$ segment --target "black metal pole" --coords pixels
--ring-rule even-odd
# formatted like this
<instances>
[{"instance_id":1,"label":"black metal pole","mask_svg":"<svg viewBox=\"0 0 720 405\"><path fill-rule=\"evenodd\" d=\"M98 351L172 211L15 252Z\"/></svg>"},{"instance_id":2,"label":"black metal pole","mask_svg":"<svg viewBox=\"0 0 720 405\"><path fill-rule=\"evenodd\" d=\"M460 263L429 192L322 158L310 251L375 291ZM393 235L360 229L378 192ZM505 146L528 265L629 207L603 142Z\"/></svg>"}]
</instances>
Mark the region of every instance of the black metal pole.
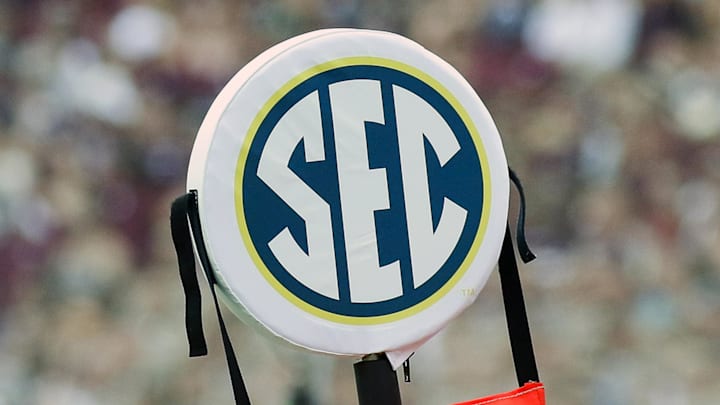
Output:
<instances>
[{"instance_id":1,"label":"black metal pole","mask_svg":"<svg viewBox=\"0 0 720 405\"><path fill-rule=\"evenodd\" d=\"M401 399L396 372L392 368L387 358L384 354L372 354L364 356L359 362L354 364L355 377L358 394L359 405L401 405Z\"/></svg>"}]
</instances>

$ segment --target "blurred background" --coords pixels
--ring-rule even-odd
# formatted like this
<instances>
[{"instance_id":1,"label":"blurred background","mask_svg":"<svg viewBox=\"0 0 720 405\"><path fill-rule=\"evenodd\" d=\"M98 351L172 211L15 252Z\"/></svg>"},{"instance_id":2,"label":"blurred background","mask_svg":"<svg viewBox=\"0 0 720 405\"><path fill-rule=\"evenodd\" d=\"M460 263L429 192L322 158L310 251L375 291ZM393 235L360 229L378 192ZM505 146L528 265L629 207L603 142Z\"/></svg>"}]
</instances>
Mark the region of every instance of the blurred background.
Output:
<instances>
[{"instance_id":1,"label":"blurred background","mask_svg":"<svg viewBox=\"0 0 720 405\"><path fill-rule=\"evenodd\" d=\"M491 112L501 133L510 163L524 180L528 201L528 238L540 259L521 268L539 365L550 405L717 404L720 393L720 129L720 6L714 0L487 0L362 1L358 0L213 1L127 0L1 0L0 5L0 404L231 404L231 391L215 320L205 293L206 325L211 353L207 358L187 359L183 301L169 229L169 202L183 192L187 164L195 134L214 96L234 73L261 51L291 36L323 27L360 27L388 30L410 37L450 62L467 77ZM401 386L406 404L447 404L513 389L515 383L497 279L493 277L474 305L413 357L413 383ZM265 340L226 313L249 391L256 404L356 404L352 360L307 354Z\"/></svg>"}]
</instances>

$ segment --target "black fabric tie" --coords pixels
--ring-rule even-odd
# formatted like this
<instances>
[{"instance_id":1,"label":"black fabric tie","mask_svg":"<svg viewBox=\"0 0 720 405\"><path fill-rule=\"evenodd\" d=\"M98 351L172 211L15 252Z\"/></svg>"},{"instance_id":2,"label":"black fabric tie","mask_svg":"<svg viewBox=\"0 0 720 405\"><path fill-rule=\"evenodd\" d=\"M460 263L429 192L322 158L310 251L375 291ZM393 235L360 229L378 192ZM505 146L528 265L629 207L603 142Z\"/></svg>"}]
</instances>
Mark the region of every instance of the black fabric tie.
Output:
<instances>
[{"instance_id":1,"label":"black fabric tie","mask_svg":"<svg viewBox=\"0 0 720 405\"><path fill-rule=\"evenodd\" d=\"M251 405L250 401L227 329L223 319L215 289L215 279L211 264L206 252L201 230L198 206L197 193L195 189L176 199L173 203L171 209L171 230L178 260L180 276L185 295L186 307L185 323L191 357L207 355L207 347L202 324L201 295L195 267L195 258L193 250L193 240L212 295L221 332L227 362L236 405Z\"/></svg>"},{"instance_id":2,"label":"black fabric tie","mask_svg":"<svg viewBox=\"0 0 720 405\"><path fill-rule=\"evenodd\" d=\"M507 323L513 359L515 366L517 379L520 386L531 381L539 381L537 368L519 273L509 224L507 224L498 264ZM524 227L525 215L525 200L523 190L519 180L515 173L510 168L509 172L510 178L518 189L521 201L517 227L517 242L521 257L526 264L536 257L529 248L525 239Z\"/></svg>"}]
</instances>

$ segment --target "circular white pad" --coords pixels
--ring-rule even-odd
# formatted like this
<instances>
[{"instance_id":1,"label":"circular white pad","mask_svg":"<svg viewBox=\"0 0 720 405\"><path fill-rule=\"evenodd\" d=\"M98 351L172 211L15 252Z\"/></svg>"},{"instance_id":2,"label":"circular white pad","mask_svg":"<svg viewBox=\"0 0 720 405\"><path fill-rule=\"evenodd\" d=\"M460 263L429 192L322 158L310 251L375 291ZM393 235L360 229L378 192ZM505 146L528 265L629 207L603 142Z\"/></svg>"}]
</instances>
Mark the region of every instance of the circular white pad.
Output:
<instances>
[{"instance_id":1,"label":"circular white pad","mask_svg":"<svg viewBox=\"0 0 720 405\"><path fill-rule=\"evenodd\" d=\"M188 189L197 189L204 240L225 301L241 318L257 320L267 330L289 342L318 352L353 355L400 350L428 339L473 302L497 262L506 223L508 204L508 170L498 131L484 105L465 79L445 61L402 36L384 32L349 29L313 31L278 44L253 60L231 79L212 105L200 129L192 153L188 176Z\"/></svg>"}]
</instances>

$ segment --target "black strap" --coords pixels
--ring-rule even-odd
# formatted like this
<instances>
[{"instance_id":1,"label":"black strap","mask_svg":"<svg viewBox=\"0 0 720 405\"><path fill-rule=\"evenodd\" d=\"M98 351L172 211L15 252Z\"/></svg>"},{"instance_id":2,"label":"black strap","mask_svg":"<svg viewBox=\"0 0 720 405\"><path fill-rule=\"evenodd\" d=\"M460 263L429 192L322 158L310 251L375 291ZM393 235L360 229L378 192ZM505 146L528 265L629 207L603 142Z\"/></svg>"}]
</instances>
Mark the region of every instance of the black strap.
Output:
<instances>
[{"instance_id":1,"label":"black strap","mask_svg":"<svg viewBox=\"0 0 720 405\"><path fill-rule=\"evenodd\" d=\"M525 231L526 203L524 191L521 183L517 175L512 169L508 168L509 172L509 177L517 189L520 199L520 206L516 230L517 241L519 253L524 263L528 263L536 258L535 254L530 250L526 240Z\"/></svg>"},{"instance_id":2,"label":"black strap","mask_svg":"<svg viewBox=\"0 0 720 405\"><path fill-rule=\"evenodd\" d=\"M223 319L215 289L215 278L204 244L200 224L197 196L195 189L189 193L178 198L173 202L171 210L171 231L178 259L179 269L186 300L186 329L191 357L200 356L207 354L207 347L203 331L201 312L201 296L195 268L195 260L192 239L194 239L200 262L205 273L213 299L220 328L234 396L236 405L251 405L250 401L227 329Z\"/></svg>"},{"instance_id":3,"label":"black strap","mask_svg":"<svg viewBox=\"0 0 720 405\"><path fill-rule=\"evenodd\" d=\"M498 264L504 304L513 359L515 366L517 379L520 386L530 381L539 381L539 379L526 310L509 223L506 230ZM517 187L521 198L521 204L518 225L517 237L521 255L525 264L536 257L530 250L525 239L524 229L525 209L524 195L519 180L511 169L509 175Z\"/></svg>"},{"instance_id":4,"label":"black strap","mask_svg":"<svg viewBox=\"0 0 720 405\"><path fill-rule=\"evenodd\" d=\"M187 194L176 199L173 203L171 209L171 233L177 256L180 276L185 296L185 320L186 330L189 346L189 357L203 356L208 353L202 324L201 295L197 277L195 271L195 259L190 230L188 223L188 204L191 198L191 194Z\"/></svg>"}]
</instances>

